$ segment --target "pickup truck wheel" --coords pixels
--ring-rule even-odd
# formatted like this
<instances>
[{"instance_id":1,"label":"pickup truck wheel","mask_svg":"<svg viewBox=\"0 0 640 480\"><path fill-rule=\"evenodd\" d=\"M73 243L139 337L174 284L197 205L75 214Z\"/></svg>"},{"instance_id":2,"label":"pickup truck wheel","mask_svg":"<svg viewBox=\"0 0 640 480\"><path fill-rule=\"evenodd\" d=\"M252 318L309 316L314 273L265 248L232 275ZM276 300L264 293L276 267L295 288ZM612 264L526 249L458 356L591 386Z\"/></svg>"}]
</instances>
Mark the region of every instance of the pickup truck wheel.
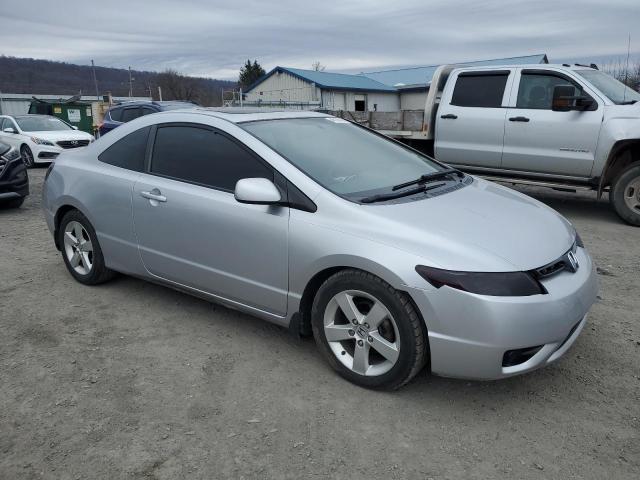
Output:
<instances>
[{"instance_id":1,"label":"pickup truck wheel","mask_svg":"<svg viewBox=\"0 0 640 480\"><path fill-rule=\"evenodd\" d=\"M640 226L640 163L635 163L623 170L613 182L610 193L610 201L617 214L628 223L635 226Z\"/></svg>"}]
</instances>

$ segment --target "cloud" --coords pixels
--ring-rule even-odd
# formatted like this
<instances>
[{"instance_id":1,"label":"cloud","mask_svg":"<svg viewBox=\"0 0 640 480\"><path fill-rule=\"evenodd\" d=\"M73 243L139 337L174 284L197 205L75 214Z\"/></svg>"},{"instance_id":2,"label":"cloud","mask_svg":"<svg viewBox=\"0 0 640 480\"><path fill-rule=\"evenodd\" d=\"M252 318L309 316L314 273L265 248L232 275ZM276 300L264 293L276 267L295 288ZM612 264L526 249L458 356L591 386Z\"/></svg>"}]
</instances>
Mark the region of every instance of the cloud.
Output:
<instances>
[{"instance_id":1,"label":"cloud","mask_svg":"<svg viewBox=\"0 0 640 480\"><path fill-rule=\"evenodd\" d=\"M317 59L330 70L358 71L396 65L417 65L522 55L545 52L553 59L600 57L625 54L628 32L635 33L640 22L640 10L637 0L586 1L582 0L497 1L417 0L398 1L348 0L301 1L287 0L272 2L251 0L235 3L206 0L136 2L116 0L95 4L73 0L64 2L34 1L3 4L0 8L3 28L0 32L0 54L51 59L86 64L92 59L99 65L151 70L174 68L184 73L222 78L235 78L239 68L247 58L256 58L267 70L277 64L308 69Z\"/></svg>"}]
</instances>

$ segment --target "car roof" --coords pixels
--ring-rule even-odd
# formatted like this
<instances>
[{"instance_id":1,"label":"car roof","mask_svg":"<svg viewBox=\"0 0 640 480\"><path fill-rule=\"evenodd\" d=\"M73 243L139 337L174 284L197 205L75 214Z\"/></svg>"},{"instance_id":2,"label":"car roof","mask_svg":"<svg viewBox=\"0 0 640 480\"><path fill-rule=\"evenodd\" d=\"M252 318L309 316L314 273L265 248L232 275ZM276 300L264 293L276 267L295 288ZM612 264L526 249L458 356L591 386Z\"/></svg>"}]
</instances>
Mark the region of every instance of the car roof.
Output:
<instances>
[{"instance_id":1,"label":"car roof","mask_svg":"<svg viewBox=\"0 0 640 480\"><path fill-rule=\"evenodd\" d=\"M132 101L126 101L113 104L108 108L111 109L130 106L134 106L151 105L160 107L167 106L181 105L188 106L190 105L199 106L195 103L190 101L182 100L157 101L145 100L134 100Z\"/></svg>"},{"instance_id":2,"label":"car roof","mask_svg":"<svg viewBox=\"0 0 640 480\"><path fill-rule=\"evenodd\" d=\"M197 113L203 115L211 116L223 119L233 123L240 123L254 121L299 118L320 118L331 117L331 115L313 111L303 111L299 110L295 111L287 110L261 109L237 107L196 107L188 109L173 110L169 112L161 112L158 114L193 113Z\"/></svg>"},{"instance_id":3,"label":"car roof","mask_svg":"<svg viewBox=\"0 0 640 480\"><path fill-rule=\"evenodd\" d=\"M582 65L576 64L572 65L566 64L509 64L501 65L495 64L497 65L463 66L453 68L456 70L468 71L469 70L473 71L484 70L498 70L508 68L522 68L540 70L552 70L556 69L573 70L598 70L586 65Z\"/></svg>"}]
</instances>

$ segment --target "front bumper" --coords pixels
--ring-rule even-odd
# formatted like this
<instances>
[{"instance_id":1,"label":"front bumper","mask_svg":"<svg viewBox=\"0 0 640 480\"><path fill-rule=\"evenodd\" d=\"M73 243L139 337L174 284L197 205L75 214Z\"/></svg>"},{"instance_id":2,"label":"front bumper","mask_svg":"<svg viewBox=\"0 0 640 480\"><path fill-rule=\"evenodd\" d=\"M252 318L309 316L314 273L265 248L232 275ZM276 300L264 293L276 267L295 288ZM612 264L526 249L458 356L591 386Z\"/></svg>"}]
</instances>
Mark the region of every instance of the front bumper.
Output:
<instances>
[{"instance_id":1,"label":"front bumper","mask_svg":"<svg viewBox=\"0 0 640 480\"><path fill-rule=\"evenodd\" d=\"M0 172L0 200L9 200L24 197L29 194L29 181L26 169L21 158L20 158L7 164Z\"/></svg>"},{"instance_id":2,"label":"front bumper","mask_svg":"<svg viewBox=\"0 0 640 480\"><path fill-rule=\"evenodd\" d=\"M444 286L437 290L408 289L410 294L420 310L427 326L429 333L432 372L443 376L487 380L503 378L527 372L549 364L559 359L573 344L584 327L588 310L596 300L598 289L597 276L593 262L585 249L579 247L576 255L581 267L574 273L563 271L543 281L548 294L523 297L496 297L471 294ZM510 366L503 366L503 356L508 350L522 349L542 346L532 357L522 363Z\"/></svg>"},{"instance_id":3,"label":"front bumper","mask_svg":"<svg viewBox=\"0 0 640 480\"><path fill-rule=\"evenodd\" d=\"M34 163L48 163L54 161L57 156L65 150L60 147L56 146L42 145L35 145L31 147L34 159Z\"/></svg>"}]
</instances>

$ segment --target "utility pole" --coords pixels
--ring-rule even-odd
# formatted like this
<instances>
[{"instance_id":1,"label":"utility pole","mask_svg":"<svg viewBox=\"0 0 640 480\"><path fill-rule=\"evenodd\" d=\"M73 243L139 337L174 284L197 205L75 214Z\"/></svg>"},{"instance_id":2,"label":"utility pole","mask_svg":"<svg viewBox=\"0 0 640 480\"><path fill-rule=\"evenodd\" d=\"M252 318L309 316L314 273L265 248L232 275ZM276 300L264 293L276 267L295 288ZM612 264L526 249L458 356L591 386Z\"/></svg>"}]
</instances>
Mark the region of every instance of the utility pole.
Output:
<instances>
[{"instance_id":1,"label":"utility pole","mask_svg":"<svg viewBox=\"0 0 640 480\"><path fill-rule=\"evenodd\" d=\"M129 98L133 97L132 96L132 81L131 68L129 65L128 69L129 77Z\"/></svg>"},{"instance_id":2,"label":"utility pole","mask_svg":"<svg viewBox=\"0 0 640 480\"><path fill-rule=\"evenodd\" d=\"M92 58L91 63L95 88L97 100L101 100L100 99L97 80L94 61Z\"/></svg>"},{"instance_id":3,"label":"utility pole","mask_svg":"<svg viewBox=\"0 0 640 480\"><path fill-rule=\"evenodd\" d=\"M162 101L162 91L161 86L158 86L158 91L159 101Z\"/></svg>"}]
</instances>

